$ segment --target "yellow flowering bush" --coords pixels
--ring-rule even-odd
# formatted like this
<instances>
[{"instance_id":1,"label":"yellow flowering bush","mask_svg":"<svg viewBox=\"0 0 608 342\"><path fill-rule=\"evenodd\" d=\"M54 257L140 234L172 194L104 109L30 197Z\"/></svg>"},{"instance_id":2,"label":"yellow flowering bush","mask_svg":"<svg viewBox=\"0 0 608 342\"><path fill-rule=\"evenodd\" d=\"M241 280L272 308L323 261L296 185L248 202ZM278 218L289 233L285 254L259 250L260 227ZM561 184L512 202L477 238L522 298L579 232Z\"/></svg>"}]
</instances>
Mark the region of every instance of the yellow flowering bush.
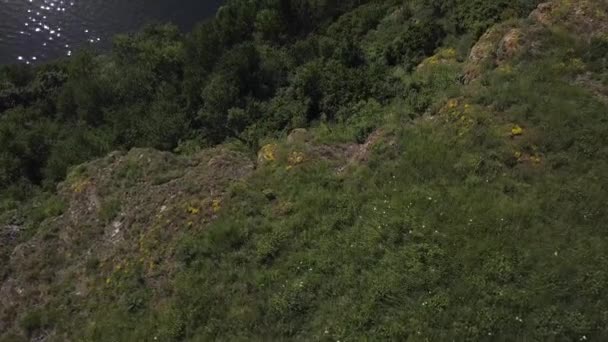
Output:
<instances>
[{"instance_id":1,"label":"yellow flowering bush","mask_svg":"<svg viewBox=\"0 0 608 342\"><path fill-rule=\"evenodd\" d=\"M458 99L449 99L447 103L447 108L450 109L455 109L459 104L459 103Z\"/></svg>"},{"instance_id":2,"label":"yellow flowering bush","mask_svg":"<svg viewBox=\"0 0 608 342\"><path fill-rule=\"evenodd\" d=\"M449 99L440 111L441 114L447 114L444 121L456 124L458 132L458 136L463 136L473 125L475 121L472 116L474 108L471 104L462 102L462 99L453 98Z\"/></svg>"},{"instance_id":3,"label":"yellow flowering bush","mask_svg":"<svg viewBox=\"0 0 608 342\"><path fill-rule=\"evenodd\" d=\"M73 183L71 186L72 191L76 193L82 193L87 187L90 183L89 180L85 179L80 179Z\"/></svg>"},{"instance_id":4,"label":"yellow flowering bush","mask_svg":"<svg viewBox=\"0 0 608 342\"><path fill-rule=\"evenodd\" d=\"M511 136L519 136L523 135L524 131L524 130L521 126L517 125L514 125L511 129Z\"/></svg>"},{"instance_id":5,"label":"yellow flowering bush","mask_svg":"<svg viewBox=\"0 0 608 342\"><path fill-rule=\"evenodd\" d=\"M219 199L214 199L211 204L211 208L214 214L218 212L221 210L221 200Z\"/></svg>"},{"instance_id":6,"label":"yellow flowering bush","mask_svg":"<svg viewBox=\"0 0 608 342\"><path fill-rule=\"evenodd\" d=\"M425 59L418 67L421 68L430 65L430 66L437 65L443 63L451 62L456 61L457 51L453 48L446 48L440 50L434 55Z\"/></svg>"},{"instance_id":7,"label":"yellow flowering bush","mask_svg":"<svg viewBox=\"0 0 608 342\"><path fill-rule=\"evenodd\" d=\"M192 206L190 206L187 208L187 212L192 215L198 215L200 213L200 209L196 207Z\"/></svg>"},{"instance_id":8,"label":"yellow flowering bush","mask_svg":"<svg viewBox=\"0 0 608 342\"><path fill-rule=\"evenodd\" d=\"M277 157L276 158L277 150L277 145L275 144L268 144L264 146L263 146L260 152L261 157L266 161L270 162L271 161L275 161Z\"/></svg>"},{"instance_id":9,"label":"yellow flowering bush","mask_svg":"<svg viewBox=\"0 0 608 342\"><path fill-rule=\"evenodd\" d=\"M302 152L295 151L291 152L288 158L288 162L290 166L294 166L302 163L303 162L305 157L303 152Z\"/></svg>"},{"instance_id":10,"label":"yellow flowering bush","mask_svg":"<svg viewBox=\"0 0 608 342\"><path fill-rule=\"evenodd\" d=\"M501 64L497 69L500 73L507 74L512 74L514 70L513 69L512 65L508 64Z\"/></svg>"}]
</instances>

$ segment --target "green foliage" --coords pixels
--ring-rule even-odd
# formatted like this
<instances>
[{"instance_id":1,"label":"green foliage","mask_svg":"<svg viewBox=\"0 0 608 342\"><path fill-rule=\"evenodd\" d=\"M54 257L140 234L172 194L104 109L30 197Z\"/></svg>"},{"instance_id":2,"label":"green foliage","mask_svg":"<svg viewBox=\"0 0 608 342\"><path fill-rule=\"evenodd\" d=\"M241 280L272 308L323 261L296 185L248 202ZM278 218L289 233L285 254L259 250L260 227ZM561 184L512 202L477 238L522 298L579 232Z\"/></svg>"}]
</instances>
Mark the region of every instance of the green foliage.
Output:
<instances>
[{"instance_id":1,"label":"green foliage","mask_svg":"<svg viewBox=\"0 0 608 342\"><path fill-rule=\"evenodd\" d=\"M285 24L278 11L274 9L263 9L257 13L255 22L254 26L256 32L262 40L267 40L273 42L278 41L285 30Z\"/></svg>"},{"instance_id":2,"label":"green foliage","mask_svg":"<svg viewBox=\"0 0 608 342\"><path fill-rule=\"evenodd\" d=\"M385 51L385 59L389 65L404 65L406 69L411 69L421 61L423 57L430 55L438 45L439 41L442 36L441 27L434 21L428 21L414 20L414 22L404 28L402 33L389 45Z\"/></svg>"},{"instance_id":3,"label":"green foliage","mask_svg":"<svg viewBox=\"0 0 608 342\"><path fill-rule=\"evenodd\" d=\"M50 186L66 178L67 170L71 167L89 160L93 156L101 155L110 151L110 144L107 137L107 133L103 131L89 129L86 127L78 126L73 128L72 132L66 136L60 136L59 140L52 148L49 154L44 170L44 175L46 183ZM78 150L73 148L78 145ZM62 134L67 134L67 132L62 132Z\"/></svg>"},{"instance_id":4,"label":"green foliage","mask_svg":"<svg viewBox=\"0 0 608 342\"><path fill-rule=\"evenodd\" d=\"M53 313L43 309L39 309L28 312L20 321L21 328L25 331L28 336L32 337L36 333L42 332L46 329L51 328L54 322Z\"/></svg>"},{"instance_id":5,"label":"green foliage","mask_svg":"<svg viewBox=\"0 0 608 342\"><path fill-rule=\"evenodd\" d=\"M158 82L168 82L173 78L178 77L183 65L184 51L182 40L178 28L171 25L163 25L159 26L148 26L141 31L134 35L120 35L115 38L114 43L113 56L116 60L118 65L130 71L139 73L143 71L148 72L140 76L152 76L147 80Z\"/></svg>"},{"instance_id":6,"label":"green foliage","mask_svg":"<svg viewBox=\"0 0 608 342\"><path fill-rule=\"evenodd\" d=\"M121 210L121 202L119 198L111 197L104 199L99 212L99 217L104 223L108 224L117 217Z\"/></svg>"},{"instance_id":7,"label":"green foliage","mask_svg":"<svg viewBox=\"0 0 608 342\"><path fill-rule=\"evenodd\" d=\"M497 22L527 15L539 2L535 0L519 0L515 1L501 0L476 0L472 1L460 0L455 0L456 5L453 20L457 21L451 24L462 30L466 30L472 32L478 36L482 34L488 27Z\"/></svg>"},{"instance_id":8,"label":"green foliage","mask_svg":"<svg viewBox=\"0 0 608 342\"><path fill-rule=\"evenodd\" d=\"M594 71L599 73L603 72L605 73L608 69L608 36L603 36L601 37L594 37L591 42L588 50L585 55L585 59L591 66Z\"/></svg>"},{"instance_id":9,"label":"green foliage","mask_svg":"<svg viewBox=\"0 0 608 342\"><path fill-rule=\"evenodd\" d=\"M61 215L64 212L66 204L57 196L43 195L37 198L38 206L37 204L32 212L32 220L36 223L40 223L45 219Z\"/></svg>"},{"instance_id":10,"label":"green foliage","mask_svg":"<svg viewBox=\"0 0 608 342\"><path fill-rule=\"evenodd\" d=\"M21 108L16 108L4 112L0 118L0 142L2 146L2 152L0 156L0 190L21 182L31 182L39 185L43 180L42 170L48 157L54 136L57 132L57 124L42 115L37 109L28 110Z\"/></svg>"},{"instance_id":11,"label":"green foliage","mask_svg":"<svg viewBox=\"0 0 608 342\"><path fill-rule=\"evenodd\" d=\"M127 187L136 183L144 176L144 171L139 163L135 160L128 160L116 173L117 178L121 180L121 186Z\"/></svg>"},{"instance_id":12,"label":"green foliage","mask_svg":"<svg viewBox=\"0 0 608 342\"><path fill-rule=\"evenodd\" d=\"M345 117L345 126L352 131L352 135L351 140L354 140L358 143L363 144L371 133L378 128L385 122L386 118L383 117L384 111L380 103L374 100L368 100L370 101L357 103L354 107L346 109L348 112L355 113L350 116Z\"/></svg>"},{"instance_id":13,"label":"green foliage","mask_svg":"<svg viewBox=\"0 0 608 342\"><path fill-rule=\"evenodd\" d=\"M68 66L67 71L70 76L62 88L57 99L57 110L59 118L63 121L77 122L81 121L94 126L101 124L102 116L102 104L106 102L108 89L104 87L103 83L96 79L96 73L99 67L98 63L90 52L84 51L75 56L70 62Z\"/></svg>"}]
</instances>

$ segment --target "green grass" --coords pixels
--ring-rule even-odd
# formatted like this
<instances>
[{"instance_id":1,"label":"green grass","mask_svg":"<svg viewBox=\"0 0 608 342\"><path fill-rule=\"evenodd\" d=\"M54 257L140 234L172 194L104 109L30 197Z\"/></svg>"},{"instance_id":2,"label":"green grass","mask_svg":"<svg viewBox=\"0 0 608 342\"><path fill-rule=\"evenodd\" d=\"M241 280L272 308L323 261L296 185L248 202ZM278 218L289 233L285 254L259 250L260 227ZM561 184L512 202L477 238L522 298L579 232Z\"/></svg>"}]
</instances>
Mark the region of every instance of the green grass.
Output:
<instances>
[{"instance_id":1,"label":"green grass","mask_svg":"<svg viewBox=\"0 0 608 342\"><path fill-rule=\"evenodd\" d=\"M104 200L101 206L99 214L99 218L104 222L108 224L117 217L121 210L121 202L119 198L112 197L104 199Z\"/></svg>"},{"instance_id":2,"label":"green grass","mask_svg":"<svg viewBox=\"0 0 608 342\"><path fill-rule=\"evenodd\" d=\"M193 320L185 324L188 338L244 338L233 331L274 338L335 339L381 338L478 339L496 335L506 339L607 336L604 292L608 289L606 246L604 227L608 213L602 204L608 180L606 107L557 74L549 74L546 60L533 63L522 62L511 77L489 74L487 86L470 87L472 104L480 106L473 118L474 123L461 134L457 124L421 123L396 131L396 146L379 145L369 165L342 179L322 164L312 165L287 175L281 168L258 176L260 184L252 184L248 194L234 199L231 213L211 227L196 245L177 293L177 308ZM540 164L508 166L502 158L516 149L542 155ZM522 139L511 140L502 123L517 122L529 128ZM270 187L277 192L277 204L257 199L262 189ZM291 204L292 214L283 217L271 211L282 202ZM231 306L218 308L214 303L229 302ZM209 322L200 329L200 321Z\"/></svg>"}]
</instances>

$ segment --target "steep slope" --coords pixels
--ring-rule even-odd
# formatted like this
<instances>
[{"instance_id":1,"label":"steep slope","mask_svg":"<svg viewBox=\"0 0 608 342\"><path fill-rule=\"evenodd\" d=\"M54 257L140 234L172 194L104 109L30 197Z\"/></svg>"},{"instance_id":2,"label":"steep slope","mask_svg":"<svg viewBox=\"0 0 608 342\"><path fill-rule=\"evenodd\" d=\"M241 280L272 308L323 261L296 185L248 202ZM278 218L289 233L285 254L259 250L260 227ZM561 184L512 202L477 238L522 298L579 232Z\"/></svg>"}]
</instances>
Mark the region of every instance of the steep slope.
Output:
<instances>
[{"instance_id":1,"label":"steep slope","mask_svg":"<svg viewBox=\"0 0 608 342\"><path fill-rule=\"evenodd\" d=\"M90 304L110 294L101 290L121 281L121 272L141 277L151 289L160 291L168 286L167 282L174 273L173 250L176 241L195 230L200 229L216 215L228 186L250 175L254 165L244 154L220 148L206 151L188 158L146 149L135 149L126 154L114 153L102 159L78 167L59 188L56 200L65 203L63 214L42 223L43 228L30 240L14 249L10 261L11 275L4 281L0 291L2 330L7 331L6 323L25 306L30 308L47 307L51 310L60 310L62 298L78 305ZM40 318L35 311L25 318L24 329L31 330L30 324L51 324L55 317ZM129 294L128 305L136 305L140 294ZM120 297L123 290L128 292L127 287L115 293Z\"/></svg>"},{"instance_id":2,"label":"steep slope","mask_svg":"<svg viewBox=\"0 0 608 342\"><path fill-rule=\"evenodd\" d=\"M386 105L374 100L362 101L347 122L298 131L263 146L255 160L232 144L186 156L141 149L115 154L76 168L59 188L56 200L66 203L62 212L44 220L33 238L11 252L9 272L0 289L0 330L6 340L231 340L603 340L608 338L608 209L605 204L608 187L608 67L606 60L608 3L600 1L557 0L540 5L527 20L511 20L490 28L473 47L467 60L459 60L455 48L447 44L408 74L396 66L393 71L407 93ZM380 24L366 39L377 39L387 33Z\"/></svg>"}]
</instances>

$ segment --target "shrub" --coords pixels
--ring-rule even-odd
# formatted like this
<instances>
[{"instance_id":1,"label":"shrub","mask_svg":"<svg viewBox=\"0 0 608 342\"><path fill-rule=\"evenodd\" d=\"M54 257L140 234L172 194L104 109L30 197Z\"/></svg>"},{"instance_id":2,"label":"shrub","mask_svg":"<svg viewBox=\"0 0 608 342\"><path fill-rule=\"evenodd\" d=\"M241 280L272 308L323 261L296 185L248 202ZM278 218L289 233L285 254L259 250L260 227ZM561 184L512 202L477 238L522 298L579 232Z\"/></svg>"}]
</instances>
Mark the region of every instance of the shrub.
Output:
<instances>
[{"instance_id":1,"label":"shrub","mask_svg":"<svg viewBox=\"0 0 608 342\"><path fill-rule=\"evenodd\" d=\"M62 214L66 208L66 204L64 200L60 197L56 195L44 194L40 194L33 202L33 206L29 217L33 225L36 226L42 222L46 219L58 216Z\"/></svg>"},{"instance_id":2,"label":"shrub","mask_svg":"<svg viewBox=\"0 0 608 342\"><path fill-rule=\"evenodd\" d=\"M28 312L21 318L20 325L23 330L29 337L33 337L37 333L43 331L52 327L54 323L53 313L52 312L42 308L38 309L35 309Z\"/></svg>"},{"instance_id":3,"label":"shrub","mask_svg":"<svg viewBox=\"0 0 608 342\"><path fill-rule=\"evenodd\" d=\"M116 197L110 197L108 198L104 198L101 207L99 214L100 220L106 224L110 223L111 221L115 219L120 212L122 207L120 199Z\"/></svg>"}]
</instances>

